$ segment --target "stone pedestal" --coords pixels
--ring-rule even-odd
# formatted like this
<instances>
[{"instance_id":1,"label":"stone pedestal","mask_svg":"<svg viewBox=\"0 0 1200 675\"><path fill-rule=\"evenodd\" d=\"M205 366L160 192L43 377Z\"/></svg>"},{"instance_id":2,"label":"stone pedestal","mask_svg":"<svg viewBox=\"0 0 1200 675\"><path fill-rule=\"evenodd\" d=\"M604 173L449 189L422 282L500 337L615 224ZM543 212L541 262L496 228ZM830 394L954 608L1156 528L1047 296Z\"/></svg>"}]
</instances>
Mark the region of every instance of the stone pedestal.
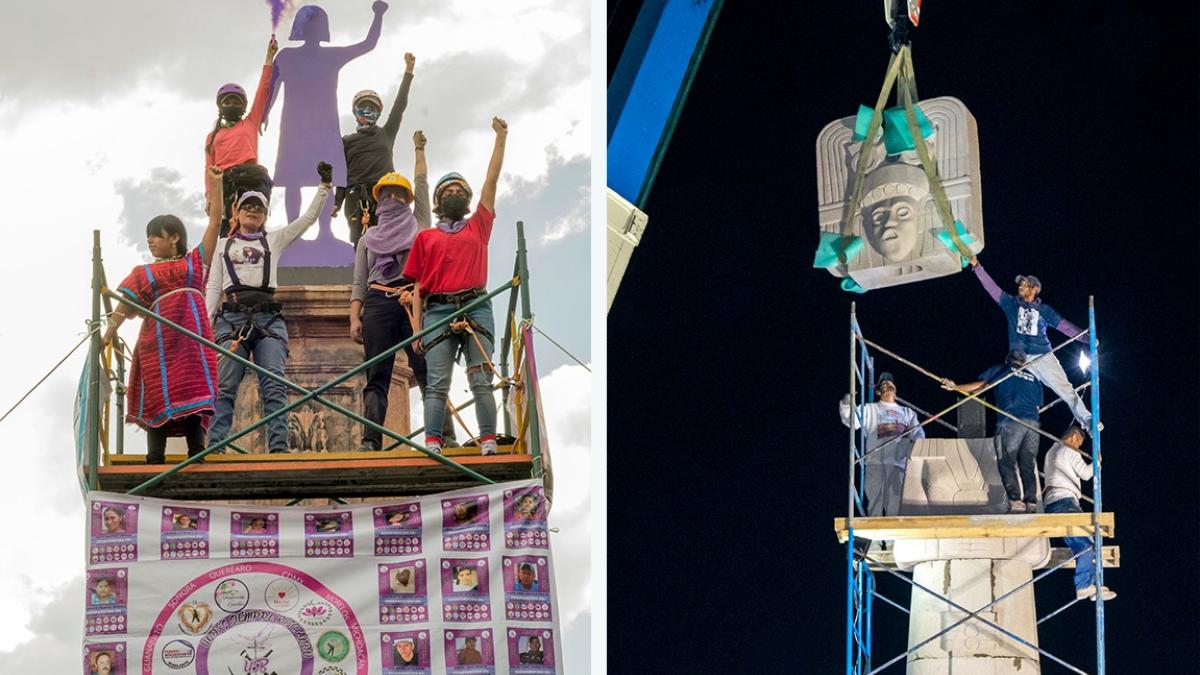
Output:
<instances>
[{"instance_id":1,"label":"stone pedestal","mask_svg":"<svg viewBox=\"0 0 1200 675\"><path fill-rule=\"evenodd\" d=\"M289 336L289 353L285 370L286 378L311 390L341 375L364 361L363 346L354 342L349 333L350 285L312 285L308 286L281 286L276 293L277 300L282 303ZM319 403L309 402L288 414L289 442L291 452L344 452L361 448L362 425ZM417 384L403 349L397 355L389 395L389 404L385 427L406 435L411 429L409 409L409 390ZM247 369L235 408L233 432L245 428L263 416L256 375ZM359 414L363 411L364 374L359 374L326 392L322 396ZM265 427L235 442L242 448L257 453L265 452L266 432ZM292 392L290 400L297 400L302 395Z\"/></svg>"},{"instance_id":2,"label":"stone pedestal","mask_svg":"<svg viewBox=\"0 0 1200 675\"><path fill-rule=\"evenodd\" d=\"M1044 537L897 540L893 551L898 569L912 570L914 581L974 612L1033 578L1032 568L1044 566L1050 557L1049 541ZM1001 485L991 438L959 439L922 439L913 444L903 489L902 515L929 515L1005 513L1008 499ZM908 675L987 675L1040 673L1039 653L972 617L949 632L924 645L908 657ZM979 614L984 618L1034 645L1038 644L1034 587L1029 585ZM967 616L942 600L914 586L910 607L909 646L915 645Z\"/></svg>"},{"instance_id":3,"label":"stone pedestal","mask_svg":"<svg viewBox=\"0 0 1200 675\"><path fill-rule=\"evenodd\" d=\"M907 675L973 675L1028 674L1041 672L1037 650L1021 644L988 625L971 618L909 655ZM921 562L913 571L914 581L944 595L963 607L973 611L984 606L1032 578L1031 564L1023 560L989 559L956 559ZM1038 640L1034 596L1031 585L981 612L980 616L1036 645ZM941 600L914 587L910 607L909 645L913 645L967 617L966 613L952 608Z\"/></svg>"}]
</instances>

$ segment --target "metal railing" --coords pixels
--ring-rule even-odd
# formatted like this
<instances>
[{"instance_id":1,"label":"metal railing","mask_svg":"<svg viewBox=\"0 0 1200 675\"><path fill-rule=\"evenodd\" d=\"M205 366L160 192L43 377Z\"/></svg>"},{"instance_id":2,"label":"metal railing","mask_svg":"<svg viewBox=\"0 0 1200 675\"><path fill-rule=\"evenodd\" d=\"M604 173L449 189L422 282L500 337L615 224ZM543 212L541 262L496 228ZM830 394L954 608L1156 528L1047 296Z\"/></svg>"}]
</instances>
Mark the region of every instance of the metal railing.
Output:
<instances>
[{"instance_id":1,"label":"metal railing","mask_svg":"<svg viewBox=\"0 0 1200 675\"><path fill-rule=\"evenodd\" d=\"M1023 424L1042 435L1058 440L984 400L982 396L1005 379L1028 367L1033 359L980 389L970 392L957 391L963 398L935 415L922 412L925 418L920 425L866 450L866 425L861 423L862 408L870 402L874 377L874 360L867 347L872 347L934 380L941 380L937 375L877 345L864 337L858 322L854 302L850 307L849 368L850 401L858 406L851 412L849 438L846 560L847 573L845 665L847 675L860 675L877 673L902 660L923 646L970 620L975 620L1015 642L1032 649L1072 671L1086 675L1083 671L980 615L990 608L1084 555L1094 555L1093 586L1095 593L1095 644L1098 675L1105 674L1104 620L1102 534L1099 524L1102 511L1099 378L1094 298L1089 296L1089 324L1085 331L1053 348L1051 354L1087 335L1090 361L1089 382L1076 388L1076 392L1090 386L1092 452L1090 456L1093 472L1092 514L1090 533L1092 549L1075 554L973 611L895 570L884 568L886 572L965 615L877 667L872 667L872 602L877 598L905 612L903 606L878 593L870 563L874 562L863 543L859 541L860 552L855 550L854 518L866 513L865 460L869 455L909 435L970 401L975 401L1007 418ZM1039 624L1055 616L1081 600L1076 598L1038 619Z\"/></svg>"},{"instance_id":2,"label":"metal railing","mask_svg":"<svg viewBox=\"0 0 1200 675\"><path fill-rule=\"evenodd\" d=\"M92 333L88 361L89 402L86 411L86 470L88 491L97 487L102 448L107 453L107 439L101 436L102 429L108 431L107 401L101 401L100 382L108 370L104 361L114 359L103 351L99 331L95 330L112 311L111 301L116 300L133 309L146 321L156 321L226 358L234 360L259 375L277 382L302 396L234 433L129 490L127 494L141 494L208 455L227 447L243 452L234 442L309 402L315 402L391 439L393 443L385 449L406 445L429 458L483 483L491 484L495 481L448 457L432 451L413 440L422 428L403 436L321 395L422 338L438 332L473 309L509 291L508 311L503 315L506 330L501 344L500 381L504 428L511 436L512 424L508 410L510 391L508 348L516 342L532 352L532 345L516 339L513 334L518 299L521 305L521 327L532 324L528 284L529 274L523 222L518 220L516 258L513 277L507 282L466 304L450 316L427 325L413 335L329 381L311 390L274 373L118 293L107 288L98 230L93 232ZM518 384L527 391L526 404L533 414L521 415L529 418L530 433L527 450L532 457L532 476L539 479L543 474L541 442L536 411L538 407L538 388L532 377L532 363L518 358L511 366L526 377ZM123 454L124 397L117 388L116 454ZM118 372L112 378L120 382L124 380L124 361L119 349L114 349ZM453 410L462 410L473 404L473 400Z\"/></svg>"}]
</instances>

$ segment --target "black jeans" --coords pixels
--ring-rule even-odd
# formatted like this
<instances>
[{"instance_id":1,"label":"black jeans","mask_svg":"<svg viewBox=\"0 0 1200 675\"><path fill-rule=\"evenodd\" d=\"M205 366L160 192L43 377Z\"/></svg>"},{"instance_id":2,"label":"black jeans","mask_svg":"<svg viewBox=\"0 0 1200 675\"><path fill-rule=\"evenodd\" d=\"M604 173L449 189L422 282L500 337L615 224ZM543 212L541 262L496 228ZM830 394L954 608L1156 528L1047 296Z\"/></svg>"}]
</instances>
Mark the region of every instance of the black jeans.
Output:
<instances>
[{"instance_id":1,"label":"black jeans","mask_svg":"<svg viewBox=\"0 0 1200 675\"><path fill-rule=\"evenodd\" d=\"M381 291L367 290L362 318L365 359L369 360L400 342L414 335L406 311L395 298L389 298ZM395 359L394 353L366 370L367 383L363 391L364 409L363 416L382 426L388 409L388 396ZM414 351L410 345L404 348L418 384L423 392L426 382L426 363L424 357ZM380 449L382 440L382 433L364 426L362 441L364 448ZM446 434L450 438L454 437L452 421L448 418Z\"/></svg>"},{"instance_id":2,"label":"black jeans","mask_svg":"<svg viewBox=\"0 0 1200 675\"><path fill-rule=\"evenodd\" d=\"M192 415L184 418L185 432L189 457L195 456L206 448L206 436L200 415ZM152 428L147 430L147 464L165 464L165 448L168 435L164 428Z\"/></svg>"}]
</instances>

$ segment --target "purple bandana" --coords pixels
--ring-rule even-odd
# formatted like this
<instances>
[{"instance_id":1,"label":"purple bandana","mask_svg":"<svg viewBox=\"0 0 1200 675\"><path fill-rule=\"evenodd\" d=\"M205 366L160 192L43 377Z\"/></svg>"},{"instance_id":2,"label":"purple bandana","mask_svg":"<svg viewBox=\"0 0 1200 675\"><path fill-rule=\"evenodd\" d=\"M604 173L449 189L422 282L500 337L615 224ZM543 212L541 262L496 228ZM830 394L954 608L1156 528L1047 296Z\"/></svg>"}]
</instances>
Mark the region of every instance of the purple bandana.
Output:
<instances>
[{"instance_id":1,"label":"purple bandana","mask_svg":"<svg viewBox=\"0 0 1200 675\"><path fill-rule=\"evenodd\" d=\"M467 220L463 219L453 222L454 223L444 220L439 220L436 224L438 229L448 234L456 234L464 228Z\"/></svg>"},{"instance_id":2,"label":"purple bandana","mask_svg":"<svg viewBox=\"0 0 1200 675\"><path fill-rule=\"evenodd\" d=\"M385 199L378 204L376 211L379 222L364 233L360 243L376 256L372 270L378 270L379 278L388 279L399 278L401 271L395 255L411 248L417 233L417 222L410 206L395 199Z\"/></svg>"}]
</instances>

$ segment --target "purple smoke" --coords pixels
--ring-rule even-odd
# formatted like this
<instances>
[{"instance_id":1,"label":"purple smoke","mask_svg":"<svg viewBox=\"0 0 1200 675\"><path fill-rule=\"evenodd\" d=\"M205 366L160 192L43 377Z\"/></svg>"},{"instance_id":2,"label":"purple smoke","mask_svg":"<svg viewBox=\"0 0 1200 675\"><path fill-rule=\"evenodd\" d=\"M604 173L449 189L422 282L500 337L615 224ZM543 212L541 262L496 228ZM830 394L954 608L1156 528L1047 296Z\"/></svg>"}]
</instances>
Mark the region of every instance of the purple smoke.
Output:
<instances>
[{"instance_id":1,"label":"purple smoke","mask_svg":"<svg viewBox=\"0 0 1200 675\"><path fill-rule=\"evenodd\" d=\"M267 5L271 8L272 24L273 30L277 28L281 18L284 13L291 8L292 0L267 0Z\"/></svg>"}]
</instances>

